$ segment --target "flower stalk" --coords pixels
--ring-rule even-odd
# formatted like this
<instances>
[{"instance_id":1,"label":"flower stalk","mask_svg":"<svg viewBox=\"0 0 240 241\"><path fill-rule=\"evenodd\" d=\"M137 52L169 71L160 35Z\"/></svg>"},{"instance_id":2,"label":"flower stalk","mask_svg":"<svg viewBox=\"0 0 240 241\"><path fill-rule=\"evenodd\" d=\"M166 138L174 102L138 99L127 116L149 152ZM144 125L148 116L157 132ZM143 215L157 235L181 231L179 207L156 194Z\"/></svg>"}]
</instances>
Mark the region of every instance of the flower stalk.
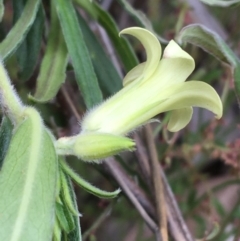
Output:
<instances>
[{"instance_id":1,"label":"flower stalk","mask_svg":"<svg viewBox=\"0 0 240 241\"><path fill-rule=\"evenodd\" d=\"M0 66L0 80L1 78L0 85L0 99L3 112L10 118L11 122L15 125L19 123L22 119L22 114L25 108L10 82L7 72L4 67L3 63L1 61Z\"/></svg>"}]
</instances>

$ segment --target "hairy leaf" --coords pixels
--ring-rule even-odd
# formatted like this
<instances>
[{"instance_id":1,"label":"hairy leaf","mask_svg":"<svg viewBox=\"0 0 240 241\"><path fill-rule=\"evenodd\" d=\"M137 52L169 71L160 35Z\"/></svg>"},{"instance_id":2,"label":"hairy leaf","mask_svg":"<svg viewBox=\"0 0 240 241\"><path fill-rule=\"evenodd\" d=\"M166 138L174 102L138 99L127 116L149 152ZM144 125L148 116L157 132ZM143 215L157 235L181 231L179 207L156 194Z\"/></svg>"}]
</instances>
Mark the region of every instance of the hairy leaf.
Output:
<instances>
[{"instance_id":1,"label":"hairy leaf","mask_svg":"<svg viewBox=\"0 0 240 241\"><path fill-rule=\"evenodd\" d=\"M82 241L82 238L80 224L79 216L73 216L74 220L75 226L74 230L73 230L67 235L68 241ZM75 208L75 210L78 210L76 199L76 198L72 183L68 175L66 175L66 179L68 184L68 188L72 199L72 202Z\"/></svg>"},{"instance_id":2,"label":"hairy leaf","mask_svg":"<svg viewBox=\"0 0 240 241\"><path fill-rule=\"evenodd\" d=\"M178 42L182 43L185 42L190 43L199 47L211 54L215 57L224 62L233 66L237 66L236 65L239 60L233 52L228 46L222 39L220 36L211 30L202 25L198 24L192 24L187 26L182 29L177 37Z\"/></svg>"},{"instance_id":3,"label":"hairy leaf","mask_svg":"<svg viewBox=\"0 0 240 241\"><path fill-rule=\"evenodd\" d=\"M69 210L72 214L72 215L79 216L80 216L77 209L76 209L73 201L72 198L70 191L66 174L61 170L60 172L61 182L61 195L63 203L67 206Z\"/></svg>"},{"instance_id":4,"label":"hairy leaf","mask_svg":"<svg viewBox=\"0 0 240 241\"><path fill-rule=\"evenodd\" d=\"M76 173L70 168L66 162L62 161L61 160L61 164L62 168L66 174L68 174L77 184L88 192L98 197L103 198L113 198L117 196L120 192L120 189L115 190L114 192L110 192L104 191L94 186L85 180Z\"/></svg>"},{"instance_id":5,"label":"hairy leaf","mask_svg":"<svg viewBox=\"0 0 240 241\"><path fill-rule=\"evenodd\" d=\"M27 118L18 127L13 135L0 175L0 191L1 195L0 202L0 240L17 241L50 241L52 237L56 189L57 165L57 159L52 140L48 133L44 128L39 115L34 109L28 108L26 112Z\"/></svg>"},{"instance_id":6,"label":"hairy leaf","mask_svg":"<svg viewBox=\"0 0 240 241\"><path fill-rule=\"evenodd\" d=\"M198 46L218 59L223 62L230 65L233 68L234 76L235 91L238 99L240 102L240 60L222 39L219 35L205 27L205 26L197 24L193 24L187 26L182 29L177 38L180 43L185 42L187 42L192 44Z\"/></svg>"}]
</instances>

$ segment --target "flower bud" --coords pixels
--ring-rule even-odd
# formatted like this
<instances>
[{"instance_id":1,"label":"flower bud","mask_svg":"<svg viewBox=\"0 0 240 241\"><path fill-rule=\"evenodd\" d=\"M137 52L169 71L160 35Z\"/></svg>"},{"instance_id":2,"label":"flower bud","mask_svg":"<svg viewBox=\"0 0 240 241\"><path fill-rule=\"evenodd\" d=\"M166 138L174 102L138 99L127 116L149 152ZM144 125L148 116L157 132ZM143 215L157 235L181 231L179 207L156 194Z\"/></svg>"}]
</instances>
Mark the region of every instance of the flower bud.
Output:
<instances>
[{"instance_id":1,"label":"flower bud","mask_svg":"<svg viewBox=\"0 0 240 241\"><path fill-rule=\"evenodd\" d=\"M100 133L89 133L87 134L83 134L79 135L73 147L73 152L82 159L86 161L93 160L97 160L105 158L109 156L112 156L119 153L120 152L126 150L133 150L135 146L135 143L130 139L126 137L118 136L110 134Z\"/></svg>"},{"instance_id":2,"label":"flower bud","mask_svg":"<svg viewBox=\"0 0 240 241\"><path fill-rule=\"evenodd\" d=\"M94 161L103 159L107 157L112 156L121 152L122 151L127 150L129 151L134 150L135 145L134 141L129 138L110 134L103 133L99 133L82 133L76 136L68 138L61 138L56 142L56 147L58 154L63 155L70 154L78 156L81 159L85 161Z\"/></svg>"}]
</instances>

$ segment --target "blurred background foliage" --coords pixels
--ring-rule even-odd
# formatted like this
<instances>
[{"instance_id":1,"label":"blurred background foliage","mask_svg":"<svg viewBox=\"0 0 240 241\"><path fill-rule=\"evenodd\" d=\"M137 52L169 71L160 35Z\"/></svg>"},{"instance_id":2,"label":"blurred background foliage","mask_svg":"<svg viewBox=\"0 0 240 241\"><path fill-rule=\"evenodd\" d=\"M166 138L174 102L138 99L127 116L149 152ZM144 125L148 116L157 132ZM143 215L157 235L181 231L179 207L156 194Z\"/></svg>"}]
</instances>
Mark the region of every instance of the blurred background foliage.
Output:
<instances>
[{"instance_id":1,"label":"blurred background foliage","mask_svg":"<svg viewBox=\"0 0 240 241\"><path fill-rule=\"evenodd\" d=\"M226 7L211 6L203 5L200 1L160 0L139 1L135 0L106 0L90 2L86 0L65 1L71 3L75 10L78 21L76 26L82 30L77 39L66 38L72 31L67 25L72 23L63 12L62 20L55 25L56 31L62 27L67 47L62 46L60 57L46 51L55 13L51 6L62 5L61 0L40 2L33 25L23 34L23 40L18 43L4 61L12 81L24 103L37 107L44 119L45 123L57 137L67 136L78 133L80 127L79 123L86 110L102 100L93 91L91 100L87 103L85 97L89 90L83 90L82 77L83 70L80 65L85 63L86 53L90 58L94 71L91 78L96 78L104 99L122 89L121 79L134 65L145 60L145 52L140 43L132 39L118 39L118 31L129 26L141 26L154 29L164 48L168 41L175 38L183 27L193 23L200 23L218 33L238 57L240 53L240 33L239 29L240 15L240 5L236 4ZM222 120L216 120L207 110L195 109L192 121L185 129L175 134L168 133L165 125L166 115L160 114L161 123L152 125L159 159L189 229L195 238L203 238L220 227L213 240L224 241L240 241L240 136L239 131L240 111L234 89L234 82L231 68L194 45L184 44L182 47L196 60L196 69L190 78L204 81L212 85L220 95L224 106L224 112ZM140 241L155 240L155 236L123 190L115 200L104 200L90 194L74 185L79 209L83 216L80 218L83 240L96 241L110 240L115 241ZM69 157L68 161L74 169L93 184L105 190L112 190L120 186L106 165L84 163L74 157ZM137 191L141 190L155 209L151 179L143 175L138 156L133 152L116 157L121 167L130 180L135 183ZM18 0L4 1L5 10L0 27L0 41L4 40L20 17L25 5L32 1ZM59 81L47 97L49 82L44 83L39 95L34 94L42 76ZM49 57L48 63L51 67L42 65L44 57ZM51 48L62 37L60 32ZM4 49L12 47L0 45L1 55ZM144 140L145 132L142 128L139 132ZM67 48L71 59L67 62L67 52ZM82 45L87 46L86 52L81 49ZM57 63L58 58L62 58L62 63ZM79 49L75 49L74 45L79 46L83 42Z\"/></svg>"}]
</instances>

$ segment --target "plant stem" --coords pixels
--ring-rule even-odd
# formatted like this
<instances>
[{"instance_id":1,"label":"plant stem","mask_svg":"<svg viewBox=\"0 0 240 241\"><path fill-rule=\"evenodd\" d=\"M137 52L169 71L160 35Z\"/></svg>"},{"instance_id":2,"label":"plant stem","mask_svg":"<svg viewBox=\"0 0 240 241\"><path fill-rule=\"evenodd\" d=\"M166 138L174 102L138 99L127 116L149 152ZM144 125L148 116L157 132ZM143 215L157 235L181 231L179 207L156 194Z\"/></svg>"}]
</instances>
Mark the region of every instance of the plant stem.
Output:
<instances>
[{"instance_id":1,"label":"plant stem","mask_svg":"<svg viewBox=\"0 0 240 241\"><path fill-rule=\"evenodd\" d=\"M150 124L146 125L146 134L149 152L150 152L151 162L150 161L151 167L151 169L153 180L155 198L155 202L157 211L157 216L159 224L159 229L161 233L162 239L164 241L168 241L167 220L166 207L164 195L164 190L161 176L158 168L159 164L157 151L156 148L154 141L153 134Z\"/></svg>"},{"instance_id":2,"label":"plant stem","mask_svg":"<svg viewBox=\"0 0 240 241\"><path fill-rule=\"evenodd\" d=\"M24 108L24 106L21 101L10 82L8 75L2 63L0 63L0 99L2 108L4 113L10 118L11 122L15 125L19 123L19 121L21 121Z\"/></svg>"}]
</instances>

